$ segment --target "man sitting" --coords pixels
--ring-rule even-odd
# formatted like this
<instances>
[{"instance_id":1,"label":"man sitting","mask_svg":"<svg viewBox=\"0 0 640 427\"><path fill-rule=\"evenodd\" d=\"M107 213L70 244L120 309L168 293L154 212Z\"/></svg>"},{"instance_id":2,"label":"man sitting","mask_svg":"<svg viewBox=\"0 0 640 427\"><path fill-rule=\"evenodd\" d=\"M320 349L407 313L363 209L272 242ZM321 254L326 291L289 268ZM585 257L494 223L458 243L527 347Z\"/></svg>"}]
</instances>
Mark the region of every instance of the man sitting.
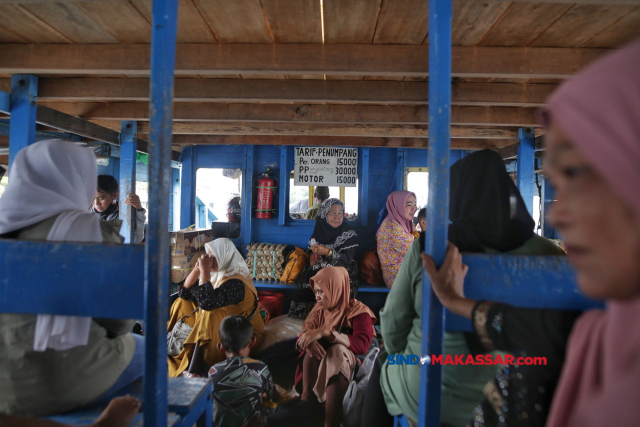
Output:
<instances>
[{"instance_id":1,"label":"man sitting","mask_svg":"<svg viewBox=\"0 0 640 427\"><path fill-rule=\"evenodd\" d=\"M319 208L322 203L330 197L329 187L324 186L315 187L314 194L314 199L315 203L312 207L307 210L305 217L307 219L313 220L317 219Z\"/></svg>"},{"instance_id":2,"label":"man sitting","mask_svg":"<svg viewBox=\"0 0 640 427\"><path fill-rule=\"evenodd\" d=\"M97 192L90 212L92 212L100 215L101 220L106 221L110 221L119 219L119 204L118 200L119 192L119 188L118 183L114 177L110 175L98 175L98 181ZM144 238L144 232L146 217L146 211L142 206L139 196L134 193L129 193L124 203L134 207L135 211L135 234L134 243L140 243Z\"/></svg>"}]
</instances>

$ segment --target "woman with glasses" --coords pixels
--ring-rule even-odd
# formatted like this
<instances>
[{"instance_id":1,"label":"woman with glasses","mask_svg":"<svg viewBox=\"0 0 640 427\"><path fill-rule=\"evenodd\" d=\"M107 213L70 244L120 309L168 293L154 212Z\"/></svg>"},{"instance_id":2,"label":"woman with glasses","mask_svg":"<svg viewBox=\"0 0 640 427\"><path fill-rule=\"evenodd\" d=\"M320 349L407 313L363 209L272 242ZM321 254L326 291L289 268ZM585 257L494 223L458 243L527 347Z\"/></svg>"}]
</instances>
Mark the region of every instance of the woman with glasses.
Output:
<instances>
[{"instance_id":1,"label":"woman with glasses","mask_svg":"<svg viewBox=\"0 0 640 427\"><path fill-rule=\"evenodd\" d=\"M405 191L395 191L388 196L386 203L387 216L380 226L376 234L377 252L381 264L384 281L387 287L391 288L405 256L414 240L417 235L413 221L413 217L417 210L416 196L413 192Z\"/></svg>"},{"instance_id":2,"label":"woman with glasses","mask_svg":"<svg viewBox=\"0 0 640 427\"><path fill-rule=\"evenodd\" d=\"M335 266L344 267L348 272L350 284L351 298L355 297L359 283L359 269L355 257L355 253L358 247L357 234L345 221L344 205L339 199L329 198L322 203L319 209L315 227L309 242L308 247L310 254L310 263L300 275L297 283L306 297L299 295L300 298L295 298L289 313L290 317L306 318L308 314L315 304L315 300L309 287L309 279L319 272L323 268Z\"/></svg>"}]
</instances>

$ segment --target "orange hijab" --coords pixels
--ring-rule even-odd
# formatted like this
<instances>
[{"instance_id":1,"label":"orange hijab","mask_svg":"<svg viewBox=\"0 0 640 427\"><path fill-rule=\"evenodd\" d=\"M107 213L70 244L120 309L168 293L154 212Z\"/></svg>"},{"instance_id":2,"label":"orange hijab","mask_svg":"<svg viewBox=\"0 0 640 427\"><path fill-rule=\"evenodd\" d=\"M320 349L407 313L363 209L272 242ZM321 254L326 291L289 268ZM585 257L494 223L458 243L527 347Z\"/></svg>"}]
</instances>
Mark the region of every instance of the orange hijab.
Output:
<instances>
[{"instance_id":1,"label":"orange hijab","mask_svg":"<svg viewBox=\"0 0 640 427\"><path fill-rule=\"evenodd\" d=\"M376 319L372 311L363 303L355 299L349 300L350 292L350 285L348 271L342 267L325 267L309 280L312 290L316 284L321 288L328 300L328 304L324 305L316 304L310 313L306 320L302 330L303 333L308 330L322 328L337 331L343 326L352 327L351 319L363 313L369 314L372 319L372 326Z\"/></svg>"}]
</instances>

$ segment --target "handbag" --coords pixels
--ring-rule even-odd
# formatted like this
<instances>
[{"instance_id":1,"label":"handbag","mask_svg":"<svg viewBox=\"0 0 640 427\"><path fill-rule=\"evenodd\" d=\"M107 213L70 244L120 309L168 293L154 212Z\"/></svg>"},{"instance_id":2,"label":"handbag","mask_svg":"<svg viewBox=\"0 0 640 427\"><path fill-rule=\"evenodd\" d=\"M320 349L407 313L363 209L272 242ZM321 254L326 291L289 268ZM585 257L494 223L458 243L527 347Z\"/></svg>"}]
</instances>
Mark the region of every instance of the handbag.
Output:
<instances>
[{"instance_id":1,"label":"handbag","mask_svg":"<svg viewBox=\"0 0 640 427\"><path fill-rule=\"evenodd\" d=\"M193 327L185 323L184 319L193 315L200 307L196 307L192 312L181 317L176 323L172 329L167 335L167 351L169 356L177 357L182 351L184 347L184 343L193 329Z\"/></svg>"}]
</instances>

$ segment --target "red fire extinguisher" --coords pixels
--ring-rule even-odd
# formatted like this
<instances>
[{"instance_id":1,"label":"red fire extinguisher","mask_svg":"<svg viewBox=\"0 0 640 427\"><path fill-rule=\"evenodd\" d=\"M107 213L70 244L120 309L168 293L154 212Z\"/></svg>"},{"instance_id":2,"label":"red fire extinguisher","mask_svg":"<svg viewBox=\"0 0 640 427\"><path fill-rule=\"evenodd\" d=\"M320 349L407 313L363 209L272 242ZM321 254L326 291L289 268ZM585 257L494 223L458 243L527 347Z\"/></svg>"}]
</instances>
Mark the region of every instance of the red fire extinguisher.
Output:
<instances>
[{"instance_id":1,"label":"red fire extinguisher","mask_svg":"<svg viewBox=\"0 0 640 427\"><path fill-rule=\"evenodd\" d=\"M257 195L256 218L265 219L270 219L272 210L274 189L275 189L274 180L270 178L266 172L265 175L258 180L257 190Z\"/></svg>"}]
</instances>

